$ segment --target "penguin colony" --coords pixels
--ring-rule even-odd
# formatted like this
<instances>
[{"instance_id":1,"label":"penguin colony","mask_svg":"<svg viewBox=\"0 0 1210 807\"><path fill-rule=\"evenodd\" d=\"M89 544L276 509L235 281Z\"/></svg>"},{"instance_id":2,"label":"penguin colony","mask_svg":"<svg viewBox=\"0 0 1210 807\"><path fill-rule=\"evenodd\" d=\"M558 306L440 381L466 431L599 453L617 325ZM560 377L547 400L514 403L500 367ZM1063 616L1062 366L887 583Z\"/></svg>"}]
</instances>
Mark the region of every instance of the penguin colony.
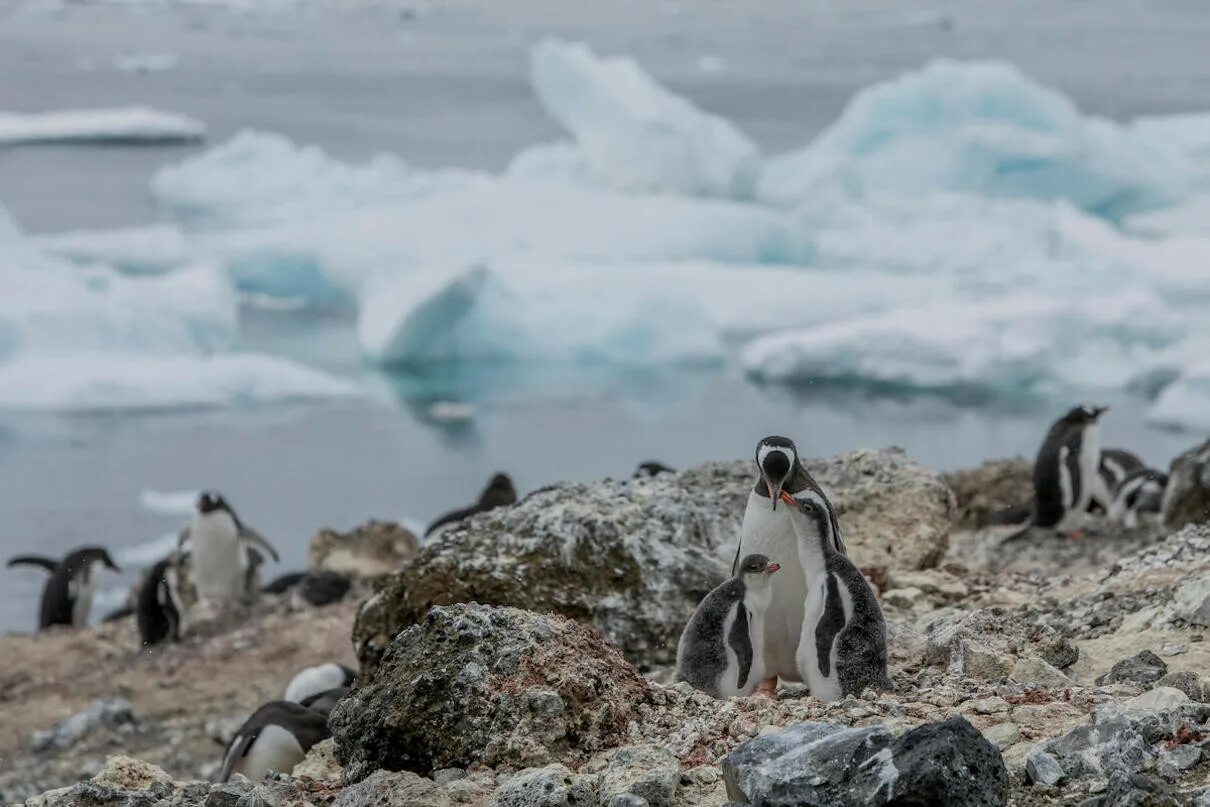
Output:
<instances>
[{"instance_id":1,"label":"penguin colony","mask_svg":"<svg viewBox=\"0 0 1210 807\"><path fill-rule=\"evenodd\" d=\"M755 453L755 482L749 493L730 577L704 597L683 632L677 648L676 678L715 697L774 696L779 681L803 682L814 697L831 702L867 689L888 690L886 625L873 588L848 557L835 507L801 461L793 440L773 435L758 442ZM206 491L198 499L190 522L180 534L177 550L147 569L127 606L106 619L135 615L142 647L181 640L190 604L200 599L226 607L249 601L262 592L279 594L291 591L304 601L320 605L343 597L350 583L323 572L289 573L260 589L258 572L266 557L278 560L276 549L256 531L246 526L221 494ZM1129 528L1159 519L1168 478L1126 449L1101 449L1098 426L1105 407L1078 406L1053 423L1039 449L1033 471L1034 499L1000 515L999 523L1021 522L1008 541L1039 527L1061 534L1078 532L1088 514L1096 511ZM328 714L355 684L355 671L334 662L299 670L279 698L261 705L237 730L223 753L218 782L239 773L255 781L273 773L291 771L313 745L329 737ZM85 546L59 560L37 555L11 557L8 566L29 565L49 572L40 605L39 629L87 626L97 579L103 570L120 571L104 547ZM427 537L474 515L518 501L510 477L496 473L473 505L440 516L426 530ZM639 480L674 470L655 460L641 463L632 477Z\"/></svg>"}]
</instances>

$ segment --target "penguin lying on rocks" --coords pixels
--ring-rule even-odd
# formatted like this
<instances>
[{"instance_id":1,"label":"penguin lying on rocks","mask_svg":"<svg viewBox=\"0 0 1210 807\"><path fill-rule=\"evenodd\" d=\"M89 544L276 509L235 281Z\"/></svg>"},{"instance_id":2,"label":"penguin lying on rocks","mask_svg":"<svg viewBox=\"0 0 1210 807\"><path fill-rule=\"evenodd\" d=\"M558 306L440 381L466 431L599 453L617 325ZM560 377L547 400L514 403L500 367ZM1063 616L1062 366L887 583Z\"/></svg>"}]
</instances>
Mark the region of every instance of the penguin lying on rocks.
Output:
<instances>
[{"instance_id":1,"label":"penguin lying on rocks","mask_svg":"<svg viewBox=\"0 0 1210 807\"><path fill-rule=\"evenodd\" d=\"M337 688L351 686L356 676L355 671L343 665L329 662L306 668L298 672L287 685L282 699L291 702L300 703L313 696Z\"/></svg>"},{"instance_id":2,"label":"penguin lying on rocks","mask_svg":"<svg viewBox=\"0 0 1210 807\"><path fill-rule=\"evenodd\" d=\"M510 477L502 473L497 473L492 477L487 486L482 492L476 504L444 514L431 523L424 532L426 538L436 533L441 529L461 521L473 515L500 507L517 503L517 494Z\"/></svg>"},{"instance_id":3,"label":"penguin lying on rocks","mask_svg":"<svg viewBox=\"0 0 1210 807\"><path fill-rule=\"evenodd\" d=\"M1090 511L1108 513L1118 487L1130 475L1145 468L1145 464L1140 457L1127 450L1118 448L1109 448L1101 451L1097 477L1094 482Z\"/></svg>"},{"instance_id":4,"label":"penguin lying on rocks","mask_svg":"<svg viewBox=\"0 0 1210 807\"><path fill-rule=\"evenodd\" d=\"M633 474L633 478L642 478L653 477L665 473L674 473L676 470L659 461L646 461L639 464Z\"/></svg>"},{"instance_id":5,"label":"penguin lying on rocks","mask_svg":"<svg viewBox=\"0 0 1210 807\"><path fill-rule=\"evenodd\" d=\"M331 736L327 726L327 716L299 704L286 701L272 701L263 705L247 719L235 734L225 752L218 782L227 782L233 774L239 773L256 783L271 772L290 773L313 745Z\"/></svg>"},{"instance_id":6,"label":"penguin lying on rocks","mask_svg":"<svg viewBox=\"0 0 1210 807\"><path fill-rule=\"evenodd\" d=\"M49 571L50 575L45 584L41 600L39 629L44 630L56 625L83 627L87 625L95 591L96 579L101 569L106 568L116 572L120 571L105 548L97 546L88 546L75 549L60 561L38 555L24 555L11 558L6 564L10 567L21 565L33 565Z\"/></svg>"},{"instance_id":7,"label":"penguin lying on rocks","mask_svg":"<svg viewBox=\"0 0 1210 807\"><path fill-rule=\"evenodd\" d=\"M1128 528L1136 528L1145 524L1158 524L1162 517L1162 504L1168 481L1168 475L1162 472L1143 467L1132 472L1120 481L1114 492L1114 496L1108 510L1108 517Z\"/></svg>"},{"instance_id":8,"label":"penguin lying on rocks","mask_svg":"<svg viewBox=\"0 0 1210 807\"><path fill-rule=\"evenodd\" d=\"M741 560L737 574L713 590L702 600L683 632L678 645L676 675L677 681L684 681L716 698L751 695L765 678L764 627L765 613L772 598L771 577L781 568L763 555L751 554Z\"/></svg>"},{"instance_id":9,"label":"penguin lying on rocks","mask_svg":"<svg viewBox=\"0 0 1210 807\"><path fill-rule=\"evenodd\" d=\"M807 590L801 634L796 657L802 678L809 685L812 696L824 701L833 701L868 688L887 690L892 688L887 673L886 624L874 592L862 574L847 556L837 551L829 536L832 526L830 509L826 501L814 491L806 490L795 495L783 491L781 498L788 506L806 576Z\"/></svg>"}]
</instances>

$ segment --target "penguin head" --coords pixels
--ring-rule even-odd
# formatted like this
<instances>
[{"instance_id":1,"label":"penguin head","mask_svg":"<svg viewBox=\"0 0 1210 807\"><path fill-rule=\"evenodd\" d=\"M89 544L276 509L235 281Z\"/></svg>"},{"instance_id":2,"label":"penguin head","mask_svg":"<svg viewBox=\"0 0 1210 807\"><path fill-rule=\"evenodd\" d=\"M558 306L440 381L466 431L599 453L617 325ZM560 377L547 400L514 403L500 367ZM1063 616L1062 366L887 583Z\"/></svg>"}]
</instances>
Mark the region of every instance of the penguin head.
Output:
<instances>
[{"instance_id":1,"label":"penguin head","mask_svg":"<svg viewBox=\"0 0 1210 807\"><path fill-rule=\"evenodd\" d=\"M1101 407L1084 404L1071 409L1062 419L1072 425L1086 426L1095 423L1104 412L1108 411L1109 407Z\"/></svg>"},{"instance_id":2,"label":"penguin head","mask_svg":"<svg viewBox=\"0 0 1210 807\"><path fill-rule=\"evenodd\" d=\"M783 491L781 497L791 515L791 521L800 540L818 540L837 551L844 553L845 549L840 536L839 526L832 506L821 490L814 488L809 488L794 494Z\"/></svg>"},{"instance_id":3,"label":"penguin head","mask_svg":"<svg viewBox=\"0 0 1210 807\"><path fill-rule=\"evenodd\" d=\"M757 445L755 458L759 473L774 510L776 510L784 485L798 463L798 456L795 444L788 438L777 436L770 436L761 440Z\"/></svg>"},{"instance_id":4,"label":"penguin head","mask_svg":"<svg viewBox=\"0 0 1210 807\"><path fill-rule=\"evenodd\" d=\"M203 491L198 499L196 505L197 512L204 515L216 511L231 511L229 506L225 500L219 493L212 491Z\"/></svg>"},{"instance_id":5,"label":"penguin head","mask_svg":"<svg viewBox=\"0 0 1210 807\"><path fill-rule=\"evenodd\" d=\"M480 506L490 508L517 503L516 491L510 477L503 473L496 473L490 480L487 486L481 494L479 501Z\"/></svg>"},{"instance_id":6,"label":"penguin head","mask_svg":"<svg viewBox=\"0 0 1210 807\"><path fill-rule=\"evenodd\" d=\"M90 546L76 549L66 557L64 563L73 569L82 569L95 564L103 566L115 572L121 571L105 548L98 546Z\"/></svg>"},{"instance_id":7,"label":"penguin head","mask_svg":"<svg viewBox=\"0 0 1210 807\"><path fill-rule=\"evenodd\" d=\"M739 566L739 574L746 579L766 579L780 569L780 564L771 561L763 554L749 554L742 559Z\"/></svg>"}]
</instances>

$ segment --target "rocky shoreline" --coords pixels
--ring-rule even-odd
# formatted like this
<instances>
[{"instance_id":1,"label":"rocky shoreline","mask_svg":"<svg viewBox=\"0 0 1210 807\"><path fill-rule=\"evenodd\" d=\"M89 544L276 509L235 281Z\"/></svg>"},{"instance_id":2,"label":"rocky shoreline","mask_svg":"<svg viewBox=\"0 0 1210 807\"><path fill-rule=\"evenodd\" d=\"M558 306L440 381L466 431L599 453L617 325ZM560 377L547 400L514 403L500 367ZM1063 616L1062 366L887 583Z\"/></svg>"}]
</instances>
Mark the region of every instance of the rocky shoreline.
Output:
<instances>
[{"instance_id":1,"label":"rocky shoreline","mask_svg":"<svg viewBox=\"0 0 1210 807\"><path fill-rule=\"evenodd\" d=\"M700 596L722 577L735 542L751 471L748 463L717 463L645 479L551 486L511 506L478 515L424 545L399 569L335 605L312 609L287 600L266 601L239 623L195 621L180 645L136 654L133 627L119 623L76 632L0 637L0 800L33 805L413 805L417 807L555 805L623 807L888 803L1153 805L1210 804L1210 677L1210 525L1195 523L1200 505L1182 501L1180 529L1125 530L1095 521L1080 540L1039 532L1002 547L995 532L977 529L989 514L1028 491L1028 464L1007 460L942 477L893 450L855 452L807 464L832 494L851 554L876 587L887 618L893 690L824 704L789 686L775 700L710 698L670 679L676 636ZM257 783L206 784L232 731L259 703L276 696L297 668L328 660L362 665L358 685L331 715L334 738L318 745L292 775ZM375 571L384 572L383 546L416 547L380 524L346 539L325 531L321 556L356 566L356 545L372 546ZM1185 482L1204 497L1197 450Z\"/></svg>"}]
</instances>

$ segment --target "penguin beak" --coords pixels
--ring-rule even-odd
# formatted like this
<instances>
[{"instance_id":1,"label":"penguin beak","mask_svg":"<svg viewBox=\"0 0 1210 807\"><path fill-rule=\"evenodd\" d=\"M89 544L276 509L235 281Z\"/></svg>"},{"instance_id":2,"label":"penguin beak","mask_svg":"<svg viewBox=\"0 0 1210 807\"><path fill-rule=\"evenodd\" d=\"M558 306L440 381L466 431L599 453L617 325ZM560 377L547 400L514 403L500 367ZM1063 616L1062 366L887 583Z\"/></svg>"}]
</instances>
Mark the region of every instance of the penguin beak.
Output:
<instances>
[{"instance_id":1,"label":"penguin beak","mask_svg":"<svg viewBox=\"0 0 1210 807\"><path fill-rule=\"evenodd\" d=\"M785 498L780 484L775 488L773 484L766 478L765 481L772 505L772 509L776 510L777 505L779 498Z\"/></svg>"},{"instance_id":2,"label":"penguin beak","mask_svg":"<svg viewBox=\"0 0 1210 807\"><path fill-rule=\"evenodd\" d=\"M797 502L791 494L785 491L779 491L780 497L782 501L789 505L793 507L797 506Z\"/></svg>"},{"instance_id":3,"label":"penguin beak","mask_svg":"<svg viewBox=\"0 0 1210 807\"><path fill-rule=\"evenodd\" d=\"M1100 407L1094 407L1094 418L1098 418L1107 411L1111 408L1108 406L1104 406Z\"/></svg>"},{"instance_id":4,"label":"penguin beak","mask_svg":"<svg viewBox=\"0 0 1210 807\"><path fill-rule=\"evenodd\" d=\"M777 563L769 563L765 570L766 574L772 574L780 570L781 566Z\"/></svg>"}]
</instances>

